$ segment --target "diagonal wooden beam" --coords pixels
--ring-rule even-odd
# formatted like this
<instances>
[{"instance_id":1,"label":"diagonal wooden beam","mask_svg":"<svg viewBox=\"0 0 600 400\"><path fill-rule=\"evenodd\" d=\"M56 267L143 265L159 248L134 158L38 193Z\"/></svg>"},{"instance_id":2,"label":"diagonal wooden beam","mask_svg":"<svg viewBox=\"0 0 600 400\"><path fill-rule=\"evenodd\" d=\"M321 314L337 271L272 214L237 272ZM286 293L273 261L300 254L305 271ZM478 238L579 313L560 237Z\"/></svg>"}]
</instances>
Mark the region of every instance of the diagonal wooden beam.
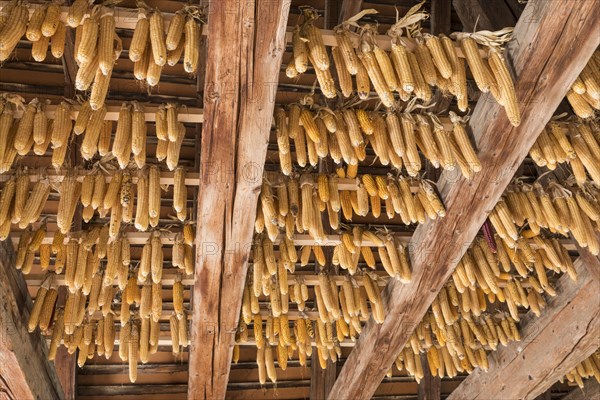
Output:
<instances>
[{"instance_id":1,"label":"diagonal wooden beam","mask_svg":"<svg viewBox=\"0 0 600 400\"><path fill-rule=\"evenodd\" d=\"M28 294L27 286L20 271L15 269L15 255L11 241L0 242L0 297L1 301L0 310L0 398L17 399L64 399L64 394L54 367L47 359L47 347L39 331L29 334L27 326L32 303ZM2 395L4 391L6 396Z\"/></svg>"},{"instance_id":2,"label":"diagonal wooden beam","mask_svg":"<svg viewBox=\"0 0 600 400\"><path fill-rule=\"evenodd\" d=\"M588 257L581 257L574 263L578 274L578 282L573 282L566 274L557 281L557 296L549 299L547 307L539 318L530 311L521 321L522 340L500 348L488 356L490 366L488 371L476 370L450 395L449 400L468 399L534 399L543 393L578 364L593 353L600 345L600 283L589 270L600 266L587 264Z\"/></svg>"},{"instance_id":3,"label":"diagonal wooden beam","mask_svg":"<svg viewBox=\"0 0 600 400\"><path fill-rule=\"evenodd\" d=\"M235 337L248 263L258 196L260 190L272 118L281 58L285 49L285 33L291 0L266 1L262 0L241 2L233 0L210 2L204 102L204 120L201 145L201 177L198 200L197 254L193 295L194 308L189 368L188 399L221 399L225 397Z\"/></svg>"},{"instance_id":4,"label":"diagonal wooden beam","mask_svg":"<svg viewBox=\"0 0 600 400\"><path fill-rule=\"evenodd\" d=\"M329 399L363 399L371 397L394 359L402 348L477 233L489 212L497 202L530 148L575 79L579 74L600 42L599 21L592 1L580 3L581 8L569 7L570 0L529 0L527 7L531 15L536 15L536 20L518 21L507 55L515 71L517 96L524 119L519 127L511 126L502 108L487 93L478 101L469 124L474 136L483 169L470 181L444 173L437 185L447 209L447 217L418 226L409 244L413 274L411 283L404 285L397 281L389 282L383 294L387 317L381 326L369 321L338 377Z\"/></svg>"}]
</instances>

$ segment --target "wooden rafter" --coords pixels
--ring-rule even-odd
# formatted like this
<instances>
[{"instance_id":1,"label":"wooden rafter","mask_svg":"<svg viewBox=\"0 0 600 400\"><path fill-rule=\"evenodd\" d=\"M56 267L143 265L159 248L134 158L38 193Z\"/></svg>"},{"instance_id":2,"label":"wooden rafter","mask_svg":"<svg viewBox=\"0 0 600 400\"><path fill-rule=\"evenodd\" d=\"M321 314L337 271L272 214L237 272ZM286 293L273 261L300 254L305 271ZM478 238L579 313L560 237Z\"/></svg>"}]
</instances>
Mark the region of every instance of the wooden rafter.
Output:
<instances>
[{"instance_id":1,"label":"wooden rafter","mask_svg":"<svg viewBox=\"0 0 600 400\"><path fill-rule=\"evenodd\" d=\"M517 20L510 7L504 0L487 1L475 0L453 0L452 4L458 15L464 27L464 32L469 32L475 30L489 29L493 26L491 29L500 29L506 27L510 27L514 26Z\"/></svg>"},{"instance_id":2,"label":"wooden rafter","mask_svg":"<svg viewBox=\"0 0 600 400\"><path fill-rule=\"evenodd\" d=\"M212 398L217 399L225 397L239 312L248 264L249 250L247 244L251 243L258 196L260 190L274 106L274 94L276 90L281 59L285 49L285 33L291 0L244 2L226 0L219 2L211 2L208 27L207 65L205 75L204 116L201 149L201 178L198 201L198 242L193 297L194 311L192 327L188 389L188 399Z\"/></svg>"},{"instance_id":3,"label":"wooden rafter","mask_svg":"<svg viewBox=\"0 0 600 400\"><path fill-rule=\"evenodd\" d=\"M462 178L453 181L444 173L437 183L447 210L446 218L426 223L418 227L410 243L413 278L410 284L404 285L397 281L389 283L383 294L387 315L383 324L368 323L337 380L330 397L334 399L348 398L359 399L371 397L384 375L460 259L479 230L488 213L497 202L530 148L575 79L579 74L600 42L597 17L592 2L582 3L579 9L570 8L567 1L554 1L530 0L527 6L528 15L537 15L535 20L520 21L515 28L514 37L507 54L516 74L516 90L523 117L520 127L511 127L502 108L487 93L479 100L471 118L470 124L483 168L470 182Z\"/></svg>"},{"instance_id":4,"label":"wooden rafter","mask_svg":"<svg viewBox=\"0 0 600 400\"><path fill-rule=\"evenodd\" d=\"M549 299L547 307L539 318L530 312L520 321L522 341L510 343L507 347L502 347L488 357L490 366L488 371L476 370L450 395L449 399L474 399L505 398L534 399L543 393L578 364L593 353L600 345L600 282L590 270L600 268L600 261L584 250L585 255L576 260L574 264L578 274L578 280L574 283L566 274L557 281L557 296Z\"/></svg>"},{"instance_id":5,"label":"wooden rafter","mask_svg":"<svg viewBox=\"0 0 600 400\"><path fill-rule=\"evenodd\" d=\"M32 303L29 297L26 284L20 272L15 269L15 255L12 245L9 241L0 242L0 298L2 302L0 310L0 393L6 392L6 398L13 399L44 399L48 398L59 399L65 398L54 366L47 359L47 347L39 332L29 333L27 326Z\"/></svg>"}]
</instances>

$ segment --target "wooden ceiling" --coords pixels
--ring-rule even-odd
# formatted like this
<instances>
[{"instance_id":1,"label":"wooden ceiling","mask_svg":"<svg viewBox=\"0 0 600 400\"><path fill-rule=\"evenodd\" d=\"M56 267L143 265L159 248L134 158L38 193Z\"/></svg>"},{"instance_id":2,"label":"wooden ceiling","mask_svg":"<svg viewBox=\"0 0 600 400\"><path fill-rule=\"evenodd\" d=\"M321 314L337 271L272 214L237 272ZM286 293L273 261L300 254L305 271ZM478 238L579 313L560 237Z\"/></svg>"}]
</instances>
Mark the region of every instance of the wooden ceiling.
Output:
<instances>
[{"instance_id":1,"label":"wooden ceiling","mask_svg":"<svg viewBox=\"0 0 600 400\"><path fill-rule=\"evenodd\" d=\"M415 321L420 321L441 287L445 284L469 242L474 240L489 212L516 175L532 181L541 173L527 153L548 121L562 107L565 94L598 45L600 19L587 2L576 10L565 1L530 1L527 24L518 19L525 6L515 0L499 0L491 4L481 0L425 1L424 7L432 16L422 24L428 33L471 31L476 18L478 30L517 25L515 35L518 46L509 50L523 117L521 127L511 127L498 103L484 99L477 89L469 93L471 116L470 128L484 169L473 180L455 179L427 165L425 178L435 181L448 213L445 218L418 226L366 216L353 218L352 225L384 226L401 234L420 251L412 256L413 282L407 286L391 280L383 292L388 315L381 326L368 320L359 341L342 347L342 356L323 370L310 360L305 367L291 359L285 371L278 370L278 383L259 384L255 346L241 345L238 363L230 363L248 267L258 199L264 171L280 171L276 134L272 126L273 107L296 102L313 91L316 75L311 70L297 78L288 78L284 70L293 52L284 32L291 32L299 20L302 6L313 6L322 17L314 25L328 30L361 9L376 9L378 14L366 16L362 21L376 23L383 33L416 2L410 0L365 2L344 0L303 0L243 3L226 0L209 4L209 19L200 42L200 70L193 76L185 72L182 63L164 68L159 85L150 89L133 78L133 65L124 50L113 71L106 103L117 108L122 101L138 100L150 107L173 101L186 106L189 120L178 163L186 168L188 221L197 221L195 274L184 278L184 305L190 316L191 346L173 356L167 320L173 307L172 243L165 239L165 272L160 345L147 364L140 364L137 382L129 383L128 365L115 353L108 359L96 355L79 369L75 357L61 350L54 364L66 399L184 399L191 398L272 399L371 398L375 399L498 398L557 398L581 398L571 385L555 383L566 372L557 361L562 356L571 367L580 362L571 351L581 344L570 328L588 318L589 327L583 345L587 351L600 346L593 333L598 331L598 303L589 302L598 284L599 259L579 250L566 239L571 255L578 258L579 285L570 284L563 276L557 283L558 296L543 319L520 322L530 343L517 343L493 354L490 371L439 379L427 374L421 382L396 369L392 378L384 376L410 335ZM42 63L32 60L30 41L20 41L14 56L0 66L0 92L16 93L28 100L37 97L57 104L61 99L87 95L74 89L72 62L50 56ZM173 222L172 185L162 195L159 227L177 233L182 227ZM37 258L30 274L24 276L29 297L34 301L44 275ZM390 171L370 150L358 173L384 175ZM50 166L50 155L21 157L17 164L40 172ZM3 276L10 267L9 250L2 248L0 288L22 278L18 275ZM145 3L170 15L188 2L149 0ZM436 92L436 112L457 111L455 101ZM536 386L529 392L522 383L532 379L524 365L546 365L535 377ZM147 236L132 236L132 260L139 260ZM116 30L128 50L134 25L125 23ZM53 194L41 214L56 215L58 207L58 195ZM83 163L75 146L65 165L76 166ZM97 216L90 223L76 222L77 231L108 221ZM29 311L32 302L16 292L14 303ZM306 268L297 268L296 273L314 276L316 266L312 261ZM156 142L148 141L148 159L156 155ZM117 7L135 9L135 1L123 0ZM503 392L505 383L515 379L514 392ZM21 229L11 230L12 244L17 244ZM334 173L333 163L324 162L321 171ZM172 175L164 171L161 183L172 183ZM43 360L17 359L18 366ZM560 344L541 356L548 343ZM0 382L0 399L4 385L10 387L12 381ZM11 174L2 174L0 182L6 181ZM33 341L33 349L46 344L21 338ZM0 363L12 359L0 355Z\"/></svg>"}]
</instances>

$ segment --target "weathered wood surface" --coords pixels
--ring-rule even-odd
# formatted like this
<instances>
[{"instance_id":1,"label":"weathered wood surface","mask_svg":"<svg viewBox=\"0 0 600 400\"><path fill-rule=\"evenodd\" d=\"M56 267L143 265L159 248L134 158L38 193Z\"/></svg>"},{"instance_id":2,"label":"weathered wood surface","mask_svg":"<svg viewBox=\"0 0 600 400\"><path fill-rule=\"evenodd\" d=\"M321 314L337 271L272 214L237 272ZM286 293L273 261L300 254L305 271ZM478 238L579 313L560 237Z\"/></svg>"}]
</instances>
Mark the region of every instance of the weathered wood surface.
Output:
<instances>
[{"instance_id":1,"label":"weathered wood surface","mask_svg":"<svg viewBox=\"0 0 600 400\"><path fill-rule=\"evenodd\" d=\"M557 296L548 299L548 306L538 318L531 311L519 322L522 338L521 342L513 342L488 356L490 366L487 372L477 369L449 396L450 400L469 399L533 399L543 393L579 363L592 354L600 345L600 283L588 269L580 257L575 263L578 276L577 282L573 282L567 275L561 276L556 286Z\"/></svg>"},{"instance_id":2,"label":"weathered wood surface","mask_svg":"<svg viewBox=\"0 0 600 400\"><path fill-rule=\"evenodd\" d=\"M197 238L201 238L197 245L197 255L193 296L194 311L192 329L188 392L188 399L217 399L225 397L239 312L247 270L258 196L260 189L272 119L279 70L285 47L285 33L291 0L237 2L232 0L211 3L208 25L209 38L205 75L204 120L201 148L201 177L197 211L198 219Z\"/></svg>"},{"instance_id":3,"label":"weathered wood surface","mask_svg":"<svg viewBox=\"0 0 600 400\"><path fill-rule=\"evenodd\" d=\"M426 355L421 353L421 362L423 367L424 377L419 383L418 390L418 400L441 400L441 378L437 376L432 375L428 365L428 361Z\"/></svg>"},{"instance_id":4,"label":"weathered wood surface","mask_svg":"<svg viewBox=\"0 0 600 400\"><path fill-rule=\"evenodd\" d=\"M311 400L326 400L332 388L336 378L336 364L329 360L327 362L327 368L323 369L316 358L315 362L311 363L310 397ZM313 349L313 354L316 355L316 348Z\"/></svg>"},{"instance_id":5,"label":"weathered wood surface","mask_svg":"<svg viewBox=\"0 0 600 400\"><path fill-rule=\"evenodd\" d=\"M76 355L72 354L69 354L67 348L62 345L58 350L54 362L55 368L63 391L65 400L75 400L77 391L77 378L78 370L76 360Z\"/></svg>"},{"instance_id":6,"label":"weathered wood surface","mask_svg":"<svg viewBox=\"0 0 600 400\"><path fill-rule=\"evenodd\" d=\"M510 6L503 0L484 1L480 0L453 0L452 4L458 15L464 27L464 31L467 32L482 30L494 25L494 29L498 29L515 26L517 19L513 13Z\"/></svg>"},{"instance_id":7,"label":"weathered wood surface","mask_svg":"<svg viewBox=\"0 0 600 400\"><path fill-rule=\"evenodd\" d=\"M339 14L338 23L342 23L342 22L359 13L363 7L363 0L343 0L341 5Z\"/></svg>"},{"instance_id":8,"label":"weathered wood surface","mask_svg":"<svg viewBox=\"0 0 600 400\"><path fill-rule=\"evenodd\" d=\"M15 255L11 241L0 242L0 368L1 386L7 393L8 398L17 399L63 399L64 395L54 367L47 359L47 347L39 332L29 333L27 327L32 302L28 295L26 284L20 271L15 270Z\"/></svg>"},{"instance_id":9,"label":"weathered wood surface","mask_svg":"<svg viewBox=\"0 0 600 400\"><path fill-rule=\"evenodd\" d=\"M534 19L520 20L506 54L516 76L516 90L523 117L520 127L511 126L502 108L487 93L478 101L469 124L477 145L478 153L483 168L471 181L446 173L442 175L437 185L447 210L447 217L418 226L409 245L413 272L412 283L404 285L397 281L390 282L383 293L387 315L383 324L378 325L370 321L363 330L359 340L338 378L331 394L330 399L357 399L370 398L399 351L403 346L477 233L488 213L496 203L530 148L575 79L579 74L600 42L600 26L597 12L592 1L581 2L577 8L571 7L571 2L566 0L530 0L525 11L538 17Z\"/></svg>"},{"instance_id":10,"label":"weathered wood surface","mask_svg":"<svg viewBox=\"0 0 600 400\"><path fill-rule=\"evenodd\" d=\"M432 0L431 3L430 19L431 21L431 34L437 35L442 33L447 35L450 34L451 28L451 19L452 3L447 0Z\"/></svg>"}]
</instances>

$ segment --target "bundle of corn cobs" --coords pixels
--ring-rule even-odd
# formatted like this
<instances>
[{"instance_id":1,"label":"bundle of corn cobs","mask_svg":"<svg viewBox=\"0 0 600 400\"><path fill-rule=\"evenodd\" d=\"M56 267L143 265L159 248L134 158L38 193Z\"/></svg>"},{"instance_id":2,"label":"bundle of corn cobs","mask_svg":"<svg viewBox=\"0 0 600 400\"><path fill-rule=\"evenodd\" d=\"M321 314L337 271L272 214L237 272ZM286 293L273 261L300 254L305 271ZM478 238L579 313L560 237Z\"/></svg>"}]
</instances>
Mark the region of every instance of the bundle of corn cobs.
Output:
<instances>
[{"instance_id":1,"label":"bundle of corn cobs","mask_svg":"<svg viewBox=\"0 0 600 400\"><path fill-rule=\"evenodd\" d=\"M389 30L387 39L391 42L391 54L382 47L382 40L372 25L359 26L357 22L363 15L375 13L375 10L364 10L334 29L337 44L332 50L339 87L335 83L331 75L329 58L320 30L313 25L318 16L314 9L307 8L303 9L304 22L296 27L293 34L293 56L286 68L287 77L293 78L307 71L309 63L313 66L322 93L328 98L335 98L339 89L344 97L350 97L355 93L364 100L369 98L372 85L380 101L387 107L394 107L397 101L393 92L397 92L400 100L408 101L412 94L427 103L432 99L431 85L455 96L461 111L467 111L468 105L465 59L479 89L484 93L491 92L494 97L505 109L511 123L516 126L520 124L520 113L513 82L500 46L510 40L513 29L507 28L497 32L456 33L451 35L457 42L443 35L439 37L421 33L420 22L429 15L420 9L423 3L414 7ZM353 26L359 28L358 45L354 45L351 38L354 34L349 30ZM354 86L352 76L357 78ZM403 37L404 29L407 35Z\"/></svg>"},{"instance_id":2,"label":"bundle of corn cobs","mask_svg":"<svg viewBox=\"0 0 600 400\"><path fill-rule=\"evenodd\" d=\"M482 168L471 143L462 119L452 112L444 125L437 116L430 114L415 114L410 112L410 105L402 114L390 110L386 113L371 112L360 109L347 108L333 111L327 108L303 106L299 104L290 104L287 111L282 108L275 108L275 121L281 171L288 176L293 170L290 138L293 142L296 161L299 167L305 167L308 163L313 167L318 165L319 159L329 156L338 164L343 161L349 165L356 165L367 157L367 144L369 144L382 165L391 165L399 171L404 166L409 176L417 176L422 168L419 150L432 165L452 171L458 166L462 174L469 179Z\"/></svg>"},{"instance_id":3,"label":"bundle of corn cobs","mask_svg":"<svg viewBox=\"0 0 600 400\"><path fill-rule=\"evenodd\" d=\"M59 58L63 56L66 34L66 26L61 20L61 7L58 2L36 7L30 18L28 6L21 1L12 1L2 8L0 12L0 62L8 59L17 45L20 39L25 35L27 39L33 43L32 54L34 60L40 62L45 60L50 45L52 57Z\"/></svg>"},{"instance_id":4,"label":"bundle of corn cobs","mask_svg":"<svg viewBox=\"0 0 600 400\"><path fill-rule=\"evenodd\" d=\"M16 265L24 273L28 273L33 263L35 253L39 252L40 267L48 273L36 296L29 321L29 329L31 333L39 326L42 332L51 332L49 359L53 360L62 341L71 355L79 348L78 364L82 367L87 358L91 358L95 353L110 358L115 343L119 343L119 355L123 361L129 360L131 382L136 380L137 373L137 361L147 363L149 354L157 352L160 336L160 320L169 318L174 353L178 354L180 345L184 347L188 345L187 313L184 306L182 275L193 273L192 255L193 231L184 227L183 233L177 235L179 245L173 255L172 264L183 272L175 274L173 286L173 314L169 317L163 317L163 251L160 231L153 231L143 249L140 265L133 265L130 257L131 247L126 233L111 239L109 226L96 227L69 238L56 231L51 243L44 243L45 234L44 225L34 232L25 231L21 236L17 250ZM65 304L59 306L57 299L59 285L64 285L68 291ZM118 342L115 341L116 328L114 323L117 317L120 325ZM114 308L120 303L119 312ZM50 259L54 261L51 270Z\"/></svg>"},{"instance_id":5,"label":"bundle of corn cobs","mask_svg":"<svg viewBox=\"0 0 600 400\"><path fill-rule=\"evenodd\" d=\"M583 389L586 382L583 380L589 378L594 377L599 384L600 382L600 349L593 354L589 357L580 363L572 370L568 373L564 377L559 380L563 384L565 377L570 384L575 383L579 388Z\"/></svg>"},{"instance_id":6,"label":"bundle of corn cobs","mask_svg":"<svg viewBox=\"0 0 600 400\"><path fill-rule=\"evenodd\" d=\"M330 227L335 230L340 228L340 210L346 221L352 221L353 215L364 216L371 212L375 217L379 217L381 212L381 201L384 201L387 217L392 220L397 213L406 225L413 223L424 223L427 218L434 220L445 215L445 209L431 184L423 180L412 182L411 178L399 177L399 178L365 175L349 184L351 190L340 190L338 176L302 174L299 180L294 177L290 178L280 176L277 183L269 183L267 179L263 183L255 225L255 232L260 233L266 230L268 237L274 242L278 236L280 229L285 229L286 237L291 240L296 232L301 233L307 232L318 244L327 240L323 227L321 213L327 211Z\"/></svg>"},{"instance_id":7,"label":"bundle of corn cobs","mask_svg":"<svg viewBox=\"0 0 600 400\"><path fill-rule=\"evenodd\" d=\"M594 110L600 110L600 52L596 50L590 60L580 75L576 80L567 94L567 99L576 115L582 118L590 118L594 116Z\"/></svg>"},{"instance_id":8,"label":"bundle of corn cobs","mask_svg":"<svg viewBox=\"0 0 600 400\"><path fill-rule=\"evenodd\" d=\"M587 173L596 186L600 185L600 129L595 121L560 121L556 120L550 122L541 133L529 153L536 165L553 170L561 163L569 164L578 185L584 186L588 179Z\"/></svg>"},{"instance_id":9,"label":"bundle of corn cobs","mask_svg":"<svg viewBox=\"0 0 600 400\"><path fill-rule=\"evenodd\" d=\"M157 166L153 165L137 172L137 197L134 193L132 173L128 170L118 170L108 175L99 168L89 171L65 170L61 181L54 188L60 195L56 220L60 232L64 235L71 230L76 207L80 204L83 206L82 217L85 222L90 222L96 210L102 219L110 213L109 234L111 240L117 237L121 229L121 224L134 224L137 230L146 231L149 226L154 227L158 226L161 209L161 193L160 172ZM0 239L5 240L10 232L11 224L18 224L20 229L24 229L38 221L42 215L45 204L52 191L53 185L48 178L39 178L24 168L19 170L4 183L0 197ZM187 189L185 185L185 170L179 166L174 173L173 198L173 208L182 223L187 218ZM32 177L38 179L29 193L30 181Z\"/></svg>"},{"instance_id":10,"label":"bundle of corn cobs","mask_svg":"<svg viewBox=\"0 0 600 400\"><path fill-rule=\"evenodd\" d=\"M23 35L33 43L32 56L35 61L41 62L45 60L49 46L54 57L59 58L63 56L67 26L75 29L74 55L78 68L75 84L77 90L86 91L91 87L89 103L92 110L99 110L103 105L108 92L113 68L123 50L122 43L116 32L115 13L118 9L101 5L92 6L90 0L77 0L65 11L56 1L46 5L36 5L30 18L28 6L20 0L14 0L1 10L0 19L0 62L8 59ZM186 6L173 15L166 32L162 13L158 10L151 10L142 2L138 2L139 14L129 52L129 59L134 62L134 75L137 80L145 80L149 87L158 85L164 64L175 66L183 56L183 63L186 73L196 73L199 60L199 48L198 43L201 32L201 24L204 17L198 6Z\"/></svg>"},{"instance_id":11,"label":"bundle of corn cobs","mask_svg":"<svg viewBox=\"0 0 600 400\"><path fill-rule=\"evenodd\" d=\"M239 347L254 337L260 381L277 380L276 365L285 370L288 359L298 356L302 366L312 354L312 345L316 345L320 364L325 368L328 358L335 361L340 355L340 344L348 338L356 341L364 322L371 317L380 324L385 318L380 286L392 277L405 282L411 279L409 252L398 235L339 226L342 230L339 237L328 236L323 244L306 245L298 250L294 242L297 225L303 230L302 208L291 200L299 191L295 178L280 181L281 177L266 175L277 192L264 183L257 221L257 230L261 232L270 220L275 229L257 236L253 250L253 264L245 289L233 360L239 356ZM460 261L451 278L435 299L430 310L415 331L396 361L397 369L404 369L418 380L424 377L420 354L425 352L432 375L453 377L459 373L488 368L487 352L521 339L517 326L523 310L530 309L537 317L546 306L545 296L556 296L551 277L564 272L575 281L577 274L568 252L557 239L539 236L543 227L552 233L569 232L546 221L552 206L559 210L561 200L551 199L539 185L520 184L518 180L508 190L490 215L490 222L485 227L486 236L476 240ZM599 209L595 188L572 194L573 215L584 215L594 222ZM331 207L331 177L319 174L315 183L309 180L306 196L318 210L320 201ZM372 190L373 197L385 193L387 178L362 175L355 184ZM313 263L323 271L318 277L296 272L297 264L302 268ZM348 271L348 275L335 275L332 268L339 266ZM323 246L334 246L330 261ZM289 226L284 236L278 236L278 227ZM292 209L296 210L296 220L286 222ZM329 198L321 199L321 187L326 188ZM558 221L572 221L571 214ZM309 175L303 175L299 180L306 182ZM377 258L370 247L377 247ZM261 303L267 302L266 309L261 310ZM310 284L315 294L311 299ZM296 308L298 314L291 320Z\"/></svg>"},{"instance_id":12,"label":"bundle of corn cobs","mask_svg":"<svg viewBox=\"0 0 600 400\"><path fill-rule=\"evenodd\" d=\"M97 154L102 157L112 155L117 159L119 166L123 169L129 166L132 160L139 169L146 165L147 158L146 154L148 142L152 140L147 134L145 106L135 101L121 104L113 139L113 121L105 120L107 109L104 105L96 110L92 109L90 101L75 105L65 101L54 107L54 113L48 111L49 105L35 98L26 105L21 97L4 93L0 98L0 172L6 172L11 168L17 155L24 156L32 150L37 155L45 155L50 147L52 152L52 165L56 168L60 168L64 165L69 145L76 136L83 135L79 150L84 160L92 160ZM165 161L170 171L174 170L178 164L180 151L186 132L186 127L177 119L182 106L172 103L160 105L155 115L155 121L157 143L155 155L158 162ZM20 119L15 117L21 113Z\"/></svg>"},{"instance_id":13,"label":"bundle of corn cobs","mask_svg":"<svg viewBox=\"0 0 600 400\"><path fill-rule=\"evenodd\" d=\"M184 58L183 65L185 71L192 74L197 71L199 59L199 42L201 31L202 16L198 7L194 6L187 6L174 14L165 33L162 13L158 10L150 10L146 7L140 9L140 11L129 50L129 58L134 64L134 75L136 79L146 81L148 85L152 87L158 85L162 69L165 64L172 66L177 65L183 53Z\"/></svg>"},{"instance_id":14,"label":"bundle of corn cobs","mask_svg":"<svg viewBox=\"0 0 600 400\"><path fill-rule=\"evenodd\" d=\"M598 255L600 251L600 244L598 240L598 234L600 230L600 192L594 186L590 185L572 190L568 189L552 181L545 189L539 182L532 185L519 185L508 190L489 215L490 221L498 234L509 248L518 248L520 237L532 237L536 240L542 227L554 234L560 234L568 238L570 233L580 246L586 248L594 255ZM528 230L522 230L526 225Z\"/></svg>"}]
</instances>

